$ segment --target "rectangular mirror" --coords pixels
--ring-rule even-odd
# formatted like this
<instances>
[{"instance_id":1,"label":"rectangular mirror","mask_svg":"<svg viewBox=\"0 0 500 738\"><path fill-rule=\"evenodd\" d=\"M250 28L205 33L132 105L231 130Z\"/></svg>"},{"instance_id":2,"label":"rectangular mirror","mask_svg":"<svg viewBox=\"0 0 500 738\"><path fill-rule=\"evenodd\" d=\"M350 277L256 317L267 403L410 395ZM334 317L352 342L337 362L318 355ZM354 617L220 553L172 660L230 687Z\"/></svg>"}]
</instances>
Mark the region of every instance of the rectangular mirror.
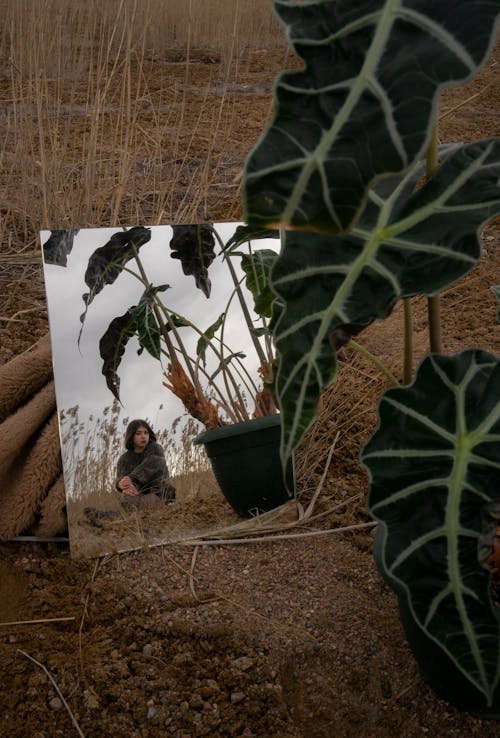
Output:
<instances>
[{"instance_id":1,"label":"rectangular mirror","mask_svg":"<svg viewBox=\"0 0 500 738\"><path fill-rule=\"evenodd\" d=\"M259 518L278 508L296 516L292 466L282 473L278 453L280 426L271 394L264 384L272 380L274 353L268 327L272 298L267 282L268 272L279 250L278 232L251 233L240 223L207 225L110 228L41 232L68 515L71 552L74 557L93 556L217 534ZM226 438L244 456L235 462L226 447Z\"/></svg>"}]
</instances>

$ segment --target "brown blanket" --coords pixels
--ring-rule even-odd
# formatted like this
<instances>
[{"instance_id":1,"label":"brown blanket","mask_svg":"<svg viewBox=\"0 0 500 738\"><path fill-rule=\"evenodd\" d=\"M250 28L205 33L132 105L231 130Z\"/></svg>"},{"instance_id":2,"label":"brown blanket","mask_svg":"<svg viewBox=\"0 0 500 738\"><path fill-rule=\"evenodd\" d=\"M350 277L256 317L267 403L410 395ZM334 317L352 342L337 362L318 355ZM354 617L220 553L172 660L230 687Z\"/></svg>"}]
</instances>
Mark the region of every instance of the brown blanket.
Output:
<instances>
[{"instance_id":1,"label":"brown blanket","mask_svg":"<svg viewBox=\"0 0 500 738\"><path fill-rule=\"evenodd\" d=\"M0 368L0 540L6 540L22 533L28 533L43 537L55 536L64 532L66 528L65 503L58 424L52 368L50 342L48 333L30 350L14 358Z\"/></svg>"}]
</instances>

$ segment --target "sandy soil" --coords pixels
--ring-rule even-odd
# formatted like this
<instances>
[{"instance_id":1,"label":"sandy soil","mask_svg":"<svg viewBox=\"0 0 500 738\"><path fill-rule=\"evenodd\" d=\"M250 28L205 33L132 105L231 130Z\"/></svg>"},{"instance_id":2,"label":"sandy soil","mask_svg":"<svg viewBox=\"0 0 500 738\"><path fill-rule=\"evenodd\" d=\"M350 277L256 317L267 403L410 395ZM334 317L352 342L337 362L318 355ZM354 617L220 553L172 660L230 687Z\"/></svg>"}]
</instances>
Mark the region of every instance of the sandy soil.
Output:
<instances>
[{"instance_id":1,"label":"sandy soil","mask_svg":"<svg viewBox=\"0 0 500 738\"><path fill-rule=\"evenodd\" d=\"M230 546L183 547L175 545L85 561L71 560L64 545L0 544L0 734L14 738L48 738L78 734L65 707L40 663L49 670L85 736L172 737L223 736L310 738L397 736L492 737L498 735L498 723L462 714L439 699L424 683L402 633L395 598L376 572L371 555L371 531ZM327 450L341 429L318 510L325 510L356 495L361 497L310 525L314 531L367 520L363 505L367 481L355 458L374 425L374 403L384 384L363 362L345 353L341 381L325 398L321 420L304 444L301 485L304 502L318 484ZM445 351L475 344L498 353L500 348L499 328L494 322L497 307L489 286L500 283L499 222L485 229L483 260L469 277L448 291L442 300ZM499 85L469 101L495 79L498 48L481 74L468 88L447 92L442 104L443 114L465 101L463 106L442 120L442 138L465 140L498 134ZM269 105L270 74L263 55L249 70L250 91L234 90L234 106L242 116L241 138L227 143L233 163L227 182L232 181ZM401 314L397 309L386 323L366 331L363 341L400 374ZM28 325L12 323L2 330L1 360L6 361L46 331L46 318L42 314ZM213 218L239 217L236 191L225 188L209 193L206 215ZM16 289L18 274L14 263L2 300L10 315L23 308L26 291ZM415 318L417 355L425 352L425 303L417 301ZM43 300L40 264L29 265L33 299ZM45 619L41 624L8 625L9 622Z\"/></svg>"}]
</instances>

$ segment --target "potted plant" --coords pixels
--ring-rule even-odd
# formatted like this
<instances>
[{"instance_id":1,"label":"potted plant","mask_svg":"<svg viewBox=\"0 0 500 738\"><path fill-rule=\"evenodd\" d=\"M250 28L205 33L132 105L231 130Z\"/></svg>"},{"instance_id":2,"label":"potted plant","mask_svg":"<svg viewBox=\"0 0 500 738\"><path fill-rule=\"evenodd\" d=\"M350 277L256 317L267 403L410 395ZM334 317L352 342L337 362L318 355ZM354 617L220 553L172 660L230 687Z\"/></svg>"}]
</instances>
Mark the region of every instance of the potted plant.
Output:
<instances>
[{"instance_id":1,"label":"potted plant","mask_svg":"<svg viewBox=\"0 0 500 738\"><path fill-rule=\"evenodd\" d=\"M336 348L375 320L384 320L396 302L419 294L429 296L430 323L435 327L439 292L467 273L480 258L479 232L485 222L500 211L500 140L490 139L467 144L437 145L437 112L439 93L445 86L471 79L486 58L496 33L500 3L468 0L425 2L414 0L353 4L347 0L274 0L275 11L286 25L291 45L304 62L303 69L282 74L275 85L275 117L247 160L244 183L245 217L250 226L286 228L282 249L270 276L278 300L271 325L279 359L275 380L276 395L283 422L281 456L286 461L313 421L320 392L336 378ZM500 360L491 354L472 347L452 356L440 355L438 334L432 332L431 353L423 362L412 382L406 372L406 386L388 390L380 404L379 427L361 455L370 475L369 509L379 524L375 557L382 574L398 595L404 627L426 677L439 693L462 709L485 715L500 716L500 618L491 596L491 576L486 563L499 515L500 481Z\"/></svg>"},{"instance_id":2,"label":"potted plant","mask_svg":"<svg viewBox=\"0 0 500 738\"><path fill-rule=\"evenodd\" d=\"M211 325L202 327L203 316L180 314L169 305L169 285L155 282L146 265L145 252L151 239L151 230L141 226L119 230L104 244L95 249L88 260L85 276L88 291L83 296L84 309L80 319L79 343L95 298L125 274L131 275L142 284L143 292L137 304L131 305L120 315L109 315L109 324L99 340L102 373L113 396L120 402L120 366L131 338L138 339L139 352L145 351L163 365L163 385L180 400L188 413L205 427L205 432L194 441L205 445L221 489L238 514L246 516L275 507L293 496L292 468L284 483L279 455L280 421L272 396L267 386L272 380L274 352L267 324L273 298L268 282L269 269L278 254L272 249L253 249L255 239L277 237L277 231L254 231L239 225L225 244L213 224L174 225L165 259L180 260L183 274L194 278L195 286L209 299L211 295L210 267L216 259L224 262L232 289L225 308ZM73 244L74 232L57 231L44 245L45 262L65 266ZM246 329L246 336L240 331L237 340L242 342L236 350L227 343L227 324L233 316L235 304L240 310L239 325ZM244 362L246 346L253 347L259 365L255 376ZM253 318L242 287L244 281L253 298L256 312ZM240 260L240 274L235 270L234 260ZM240 484L232 472L238 468ZM234 460L234 454L239 452L244 457ZM177 269L173 260L170 268Z\"/></svg>"}]
</instances>

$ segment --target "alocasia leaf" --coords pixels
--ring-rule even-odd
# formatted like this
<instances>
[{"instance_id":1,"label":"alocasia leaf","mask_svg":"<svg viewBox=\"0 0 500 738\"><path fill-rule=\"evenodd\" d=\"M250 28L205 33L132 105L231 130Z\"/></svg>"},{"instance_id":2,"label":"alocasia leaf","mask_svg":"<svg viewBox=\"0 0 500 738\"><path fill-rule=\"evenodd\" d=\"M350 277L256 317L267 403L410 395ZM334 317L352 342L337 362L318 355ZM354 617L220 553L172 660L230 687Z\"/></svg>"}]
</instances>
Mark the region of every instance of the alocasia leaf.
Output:
<instances>
[{"instance_id":1,"label":"alocasia leaf","mask_svg":"<svg viewBox=\"0 0 500 738\"><path fill-rule=\"evenodd\" d=\"M99 349L100 355L103 360L102 373L106 380L107 385L115 398L120 401L119 393L120 381L117 371L122 358L125 352L126 346L131 337L136 334L136 322L133 313L133 309L128 309L123 315L115 317L109 325L99 342Z\"/></svg>"},{"instance_id":2,"label":"alocasia leaf","mask_svg":"<svg viewBox=\"0 0 500 738\"><path fill-rule=\"evenodd\" d=\"M206 297L210 296L211 284L208 274L208 268L215 258L214 248L215 242L212 226L208 224L196 224L192 225L173 225L173 236L170 242L171 258L180 259L184 275L194 275L196 287L202 290Z\"/></svg>"},{"instance_id":3,"label":"alocasia leaf","mask_svg":"<svg viewBox=\"0 0 500 738\"><path fill-rule=\"evenodd\" d=\"M143 294L138 305L134 307L130 308L130 313L135 321L136 331L140 346L139 354L145 349L158 361L161 355L161 335L157 320L153 309L154 297L158 292L162 292L169 288L169 285L163 285L155 287L150 285Z\"/></svg>"},{"instance_id":4,"label":"alocasia leaf","mask_svg":"<svg viewBox=\"0 0 500 738\"><path fill-rule=\"evenodd\" d=\"M277 253L270 249L260 249L248 254L242 254L241 266L246 275L246 285L253 295L255 312L260 316L271 317L272 306L275 296L270 284L270 272L278 257Z\"/></svg>"},{"instance_id":5,"label":"alocasia leaf","mask_svg":"<svg viewBox=\"0 0 500 738\"><path fill-rule=\"evenodd\" d=\"M142 295L138 305L132 306L122 315L114 318L99 341L99 347L100 355L103 360L102 373L105 377L107 385L116 399L120 400L119 395L120 379L118 375L118 368L125 352L128 341L135 335L138 339L140 347L139 354L145 349L156 359L160 360L161 335L153 308L153 302L155 295L168 289L169 285L153 286L149 285Z\"/></svg>"},{"instance_id":6,"label":"alocasia leaf","mask_svg":"<svg viewBox=\"0 0 500 738\"><path fill-rule=\"evenodd\" d=\"M138 250L151 239L150 229L138 225L126 231L121 231L112 235L109 241L103 246L95 250L89 260L84 279L91 292L83 296L87 307L98 293L107 285L115 282L126 264L134 255L134 249Z\"/></svg>"},{"instance_id":7,"label":"alocasia leaf","mask_svg":"<svg viewBox=\"0 0 500 738\"><path fill-rule=\"evenodd\" d=\"M78 229L73 230L52 230L49 239L43 245L43 258L45 263L66 267L67 265L67 258L73 249L74 238L78 233Z\"/></svg>"},{"instance_id":8,"label":"alocasia leaf","mask_svg":"<svg viewBox=\"0 0 500 738\"><path fill-rule=\"evenodd\" d=\"M223 313L218 316L218 317L203 333L200 337L197 343L196 352L197 356L200 357L205 365L205 356L207 347L209 346L216 332L222 325L227 314Z\"/></svg>"},{"instance_id":9,"label":"alocasia leaf","mask_svg":"<svg viewBox=\"0 0 500 738\"><path fill-rule=\"evenodd\" d=\"M443 163L434 176L420 189L412 191L422 174L422 166L415 164L404 177L386 178L370 191L367 204L356 225L348 236L328 236L292 231L286 233L284 248L272 272L272 284L280 303L274 322L274 337L281 358L276 383L277 396L284 420L282 456L288 458L313 420L318 397L323 388L333 380L336 372L332 333L350 324L358 326L385 317L397 299L417 294L434 295L468 272L481 254L477 231L485 221L500 212L500 141L485 140L462 147L449 147L442 150Z\"/></svg>"},{"instance_id":10,"label":"alocasia leaf","mask_svg":"<svg viewBox=\"0 0 500 738\"><path fill-rule=\"evenodd\" d=\"M283 73L278 79L275 90L275 117L247 160L245 183L245 220L253 227L280 226L335 233L347 230L359 213L372 180L379 174L402 172L422 155L428 140L438 93L444 86L466 80L474 74L485 59L495 35L495 20L500 11L500 0L484 0L472 5L470 0L439 1L431 0L274 0L275 11L287 27L291 45L306 65L303 70Z\"/></svg>"},{"instance_id":11,"label":"alocasia leaf","mask_svg":"<svg viewBox=\"0 0 500 738\"><path fill-rule=\"evenodd\" d=\"M246 358L246 354L240 351L241 352L233 352L227 356L224 357L217 368L213 373L210 378L211 380L215 379L218 374L222 371L229 366L233 359L242 359Z\"/></svg>"},{"instance_id":12,"label":"alocasia leaf","mask_svg":"<svg viewBox=\"0 0 500 738\"><path fill-rule=\"evenodd\" d=\"M275 229L274 230L263 228L254 228L247 225L239 225L232 236L225 245L224 251L232 250L245 243L255 240L274 238L275 239L279 239L279 231Z\"/></svg>"},{"instance_id":13,"label":"alocasia leaf","mask_svg":"<svg viewBox=\"0 0 500 738\"><path fill-rule=\"evenodd\" d=\"M113 284L122 272L125 266L134 256L134 251L139 251L140 247L150 241L151 237L150 229L138 225L126 231L121 231L112 235L109 241L103 246L95 250L89 259L84 278L86 283L89 288L89 292L82 295L85 306L85 311L80 317L81 326L78 340L79 344L88 308L95 297L107 284Z\"/></svg>"},{"instance_id":14,"label":"alocasia leaf","mask_svg":"<svg viewBox=\"0 0 500 738\"><path fill-rule=\"evenodd\" d=\"M406 597L413 616L424 632L440 646L475 687L483 693L489 704L500 677L500 622L490 598L490 574L484 563L484 531L488 514L500 494L500 360L481 350L468 350L453 356L430 355L422 363L411 386L387 390L380 403L378 428L361 454L370 476L369 511L383 526L382 566L386 579L391 582L399 595ZM492 528L488 545L491 550Z\"/></svg>"}]
</instances>

